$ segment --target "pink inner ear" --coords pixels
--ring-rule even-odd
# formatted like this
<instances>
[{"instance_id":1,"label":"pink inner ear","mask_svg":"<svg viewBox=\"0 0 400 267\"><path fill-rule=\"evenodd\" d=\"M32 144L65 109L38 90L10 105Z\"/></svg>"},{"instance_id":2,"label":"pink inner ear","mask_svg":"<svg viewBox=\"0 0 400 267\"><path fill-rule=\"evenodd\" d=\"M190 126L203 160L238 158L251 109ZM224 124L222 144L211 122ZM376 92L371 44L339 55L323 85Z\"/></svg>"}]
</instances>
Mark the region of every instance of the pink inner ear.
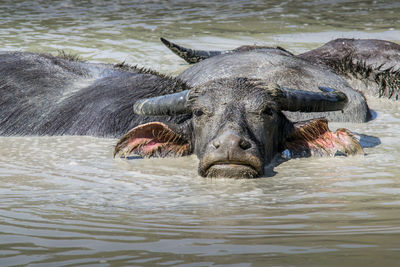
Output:
<instances>
[{"instance_id":1,"label":"pink inner ear","mask_svg":"<svg viewBox=\"0 0 400 267\"><path fill-rule=\"evenodd\" d=\"M125 135L120 140L117 144L113 155L119 154L124 157L126 157L130 154L137 154L144 157L159 156L163 157L169 155L179 156L188 154L190 149L190 144L180 135L171 129L166 124L159 122L150 122L136 127L131 130Z\"/></svg>"},{"instance_id":2,"label":"pink inner ear","mask_svg":"<svg viewBox=\"0 0 400 267\"><path fill-rule=\"evenodd\" d=\"M360 144L354 137L352 133L346 129L339 129L335 132L331 132L328 127L328 123L326 119L315 119L310 121L295 123L295 130L285 143L285 148L289 149L294 157L306 155L315 156L333 156L339 152L342 154L347 155L364 154L363 150Z\"/></svg>"},{"instance_id":3,"label":"pink inner ear","mask_svg":"<svg viewBox=\"0 0 400 267\"><path fill-rule=\"evenodd\" d=\"M132 138L132 139L128 144L128 146L132 147L136 147L136 148L140 147L140 148L144 153L148 153L161 146L162 144L159 140L155 140L151 138Z\"/></svg>"}]
</instances>

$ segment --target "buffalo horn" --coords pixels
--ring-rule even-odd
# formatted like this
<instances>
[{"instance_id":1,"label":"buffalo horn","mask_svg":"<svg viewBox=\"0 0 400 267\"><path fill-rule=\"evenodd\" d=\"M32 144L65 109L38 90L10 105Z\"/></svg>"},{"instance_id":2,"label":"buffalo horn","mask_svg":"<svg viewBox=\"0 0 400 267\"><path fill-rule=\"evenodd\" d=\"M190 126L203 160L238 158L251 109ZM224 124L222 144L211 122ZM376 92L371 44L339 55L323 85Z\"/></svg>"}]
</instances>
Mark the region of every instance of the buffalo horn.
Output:
<instances>
[{"instance_id":1,"label":"buffalo horn","mask_svg":"<svg viewBox=\"0 0 400 267\"><path fill-rule=\"evenodd\" d=\"M165 45L174 53L183 59L190 64L196 63L207 58L222 54L224 52L222 51L212 51L198 50L194 50L180 46L167 40L163 38L159 38L163 43Z\"/></svg>"},{"instance_id":2,"label":"buffalo horn","mask_svg":"<svg viewBox=\"0 0 400 267\"><path fill-rule=\"evenodd\" d=\"M142 115L151 115L155 116L170 115L174 115L181 114L190 113L190 109L186 107L186 103L188 99L189 91L191 90L186 90L181 92L172 94L149 98L136 101L133 107L135 114Z\"/></svg>"},{"instance_id":3,"label":"buffalo horn","mask_svg":"<svg viewBox=\"0 0 400 267\"><path fill-rule=\"evenodd\" d=\"M281 109L288 111L313 112L325 112L332 111L343 110L346 105L348 100L346 95L344 93L331 88L320 86L322 87L317 87L323 92L315 92L286 88L281 86L281 93L277 99Z\"/></svg>"}]
</instances>

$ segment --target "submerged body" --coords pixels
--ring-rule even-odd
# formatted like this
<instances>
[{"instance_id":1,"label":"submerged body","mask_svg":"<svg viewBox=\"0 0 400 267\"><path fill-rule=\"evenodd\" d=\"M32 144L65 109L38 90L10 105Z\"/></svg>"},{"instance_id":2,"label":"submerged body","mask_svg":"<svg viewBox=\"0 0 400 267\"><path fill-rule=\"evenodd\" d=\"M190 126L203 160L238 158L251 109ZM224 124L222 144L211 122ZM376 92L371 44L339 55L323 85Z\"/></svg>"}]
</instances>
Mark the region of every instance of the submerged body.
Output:
<instances>
[{"instance_id":1,"label":"submerged body","mask_svg":"<svg viewBox=\"0 0 400 267\"><path fill-rule=\"evenodd\" d=\"M132 105L137 99L145 97L176 92L187 89L186 85L176 80L139 69L107 64L97 64L75 61L49 55L21 52L1 52L0 57L0 135L6 136L19 135L86 135L102 137L119 137L139 124L154 120L150 117L136 116L132 114ZM162 121L175 123L180 121L181 117L164 117Z\"/></svg>"},{"instance_id":2,"label":"submerged body","mask_svg":"<svg viewBox=\"0 0 400 267\"><path fill-rule=\"evenodd\" d=\"M327 66L335 72L343 77L354 89L362 92L368 96L389 98L395 100L400 100L400 45L392 42L373 39L342 39L334 40L316 49L298 55L298 57L323 66Z\"/></svg>"}]
</instances>

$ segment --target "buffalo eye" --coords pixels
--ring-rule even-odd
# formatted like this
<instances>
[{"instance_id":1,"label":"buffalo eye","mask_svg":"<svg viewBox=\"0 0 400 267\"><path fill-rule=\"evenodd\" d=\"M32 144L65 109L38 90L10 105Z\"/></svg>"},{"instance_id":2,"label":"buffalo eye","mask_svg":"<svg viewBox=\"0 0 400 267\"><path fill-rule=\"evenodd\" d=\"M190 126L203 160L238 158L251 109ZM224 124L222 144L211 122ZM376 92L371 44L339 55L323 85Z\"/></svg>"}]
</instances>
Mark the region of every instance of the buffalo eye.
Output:
<instances>
[{"instance_id":1,"label":"buffalo eye","mask_svg":"<svg viewBox=\"0 0 400 267\"><path fill-rule=\"evenodd\" d=\"M197 117L199 117L203 115L204 114L203 110L199 109L195 109L193 112L193 114Z\"/></svg>"},{"instance_id":2,"label":"buffalo eye","mask_svg":"<svg viewBox=\"0 0 400 267\"><path fill-rule=\"evenodd\" d=\"M262 115L265 116L273 116L274 113L272 109L268 107L262 110Z\"/></svg>"}]
</instances>

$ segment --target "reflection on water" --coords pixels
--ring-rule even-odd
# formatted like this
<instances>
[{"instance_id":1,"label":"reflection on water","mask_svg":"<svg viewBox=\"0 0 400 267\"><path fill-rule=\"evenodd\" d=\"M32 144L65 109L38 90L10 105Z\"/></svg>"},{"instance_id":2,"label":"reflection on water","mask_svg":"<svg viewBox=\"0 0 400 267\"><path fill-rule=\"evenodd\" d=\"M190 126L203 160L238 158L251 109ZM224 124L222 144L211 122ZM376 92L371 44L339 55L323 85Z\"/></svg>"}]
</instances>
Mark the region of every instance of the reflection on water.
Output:
<instances>
[{"instance_id":1,"label":"reflection on water","mask_svg":"<svg viewBox=\"0 0 400 267\"><path fill-rule=\"evenodd\" d=\"M161 265L166 266L251 265L336 266L342 264L349 266L392 266L399 260L400 214L400 171L398 164L400 157L400 104L382 100L371 100L371 106L377 113L375 120L364 124L331 124L331 128L345 127L364 135L366 156L290 160L274 168L276 175L268 178L251 180L205 179L197 176L197 160L194 156L174 159L127 160L111 159L115 140L86 137L0 137L0 265L59 266L78 265L107 266ZM84 59L106 62L125 61L151 67L170 73L177 73L187 65L158 43L159 36L166 36L193 47L223 49L250 43L279 44L295 52L304 51L336 37L375 37L400 41L399 3L359 1L276 1L247 3L239 1L201 2L188 4L181 1L158 2L60 1L15 1L0 3L0 50L23 50L47 52L62 49L79 53Z\"/></svg>"}]
</instances>

